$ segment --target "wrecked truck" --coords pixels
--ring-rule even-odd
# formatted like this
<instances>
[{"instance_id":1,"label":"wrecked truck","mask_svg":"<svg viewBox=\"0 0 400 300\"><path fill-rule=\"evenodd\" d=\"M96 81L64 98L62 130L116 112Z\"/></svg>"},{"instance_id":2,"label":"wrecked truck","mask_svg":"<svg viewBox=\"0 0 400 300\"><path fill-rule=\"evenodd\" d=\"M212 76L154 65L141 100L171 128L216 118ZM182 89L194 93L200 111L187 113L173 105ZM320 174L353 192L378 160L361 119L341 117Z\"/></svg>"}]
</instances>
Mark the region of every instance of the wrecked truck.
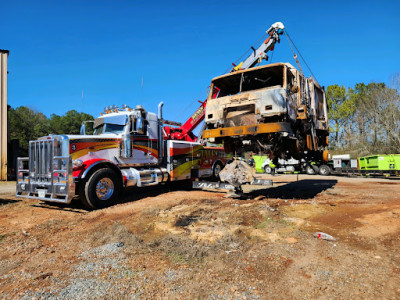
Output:
<instances>
[{"instance_id":1,"label":"wrecked truck","mask_svg":"<svg viewBox=\"0 0 400 300\"><path fill-rule=\"evenodd\" d=\"M203 133L203 137L214 143L223 143L226 151L239 154L248 151L256 153L266 153L271 159L301 158L305 156L310 160L315 159L328 159L328 150L327 152L329 129L327 104L324 90L312 77L308 78L300 71L289 63L275 63L242 70L235 70L227 74L212 79L211 86L207 102L205 121L206 129Z\"/></svg>"}]
</instances>

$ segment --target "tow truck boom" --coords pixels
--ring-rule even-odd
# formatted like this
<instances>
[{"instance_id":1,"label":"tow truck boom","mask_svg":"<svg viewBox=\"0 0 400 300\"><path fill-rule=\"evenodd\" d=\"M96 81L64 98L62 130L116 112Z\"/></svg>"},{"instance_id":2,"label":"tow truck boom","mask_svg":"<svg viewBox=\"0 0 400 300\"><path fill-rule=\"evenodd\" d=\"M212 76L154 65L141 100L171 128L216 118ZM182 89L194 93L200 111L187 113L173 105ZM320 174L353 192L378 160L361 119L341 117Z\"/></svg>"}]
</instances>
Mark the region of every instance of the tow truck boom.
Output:
<instances>
[{"instance_id":1,"label":"tow truck boom","mask_svg":"<svg viewBox=\"0 0 400 300\"><path fill-rule=\"evenodd\" d=\"M284 25L280 22L275 22L266 32L270 36L259 46L258 50L252 47L253 53L245 60L238 65L233 68L231 72L248 69L253 67L258 64L263 60L268 60L267 52L273 50L276 43L281 41L279 35L283 34L283 30L285 29Z\"/></svg>"}]
</instances>

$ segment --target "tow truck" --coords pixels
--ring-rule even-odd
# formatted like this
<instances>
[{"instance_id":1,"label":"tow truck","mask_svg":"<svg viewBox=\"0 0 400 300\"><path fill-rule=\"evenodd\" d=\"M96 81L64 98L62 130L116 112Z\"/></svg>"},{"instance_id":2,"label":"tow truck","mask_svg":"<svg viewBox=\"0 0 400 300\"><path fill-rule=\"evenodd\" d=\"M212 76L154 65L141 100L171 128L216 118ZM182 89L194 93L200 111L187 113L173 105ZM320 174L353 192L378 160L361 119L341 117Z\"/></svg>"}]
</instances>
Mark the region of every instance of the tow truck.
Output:
<instances>
[{"instance_id":1,"label":"tow truck","mask_svg":"<svg viewBox=\"0 0 400 300\"><path fill-rule=\"evenodd\" d=\"M115 204L120 196L123 189L127 187L147 187L170 181L175 181L216 176L226 163L227 157L224 153L223 148L206 147L196 141L172 140L165 130L164 124L179 125L175 122L164 120L162 115L163 101L158 106L158 114L148 112L140 105L134 108L124 105L120 108L113 106L107 107L102 115L95 119L93 125L94 131L93 135L86 134L86 122L82 126L80 135L49 135L29 142L29 157L23 158L18 158L18 167L16 196L53 202L70 203L75 196L79 198L85 206L91 209L104 208Z\"/></svg>"}]
</instances>

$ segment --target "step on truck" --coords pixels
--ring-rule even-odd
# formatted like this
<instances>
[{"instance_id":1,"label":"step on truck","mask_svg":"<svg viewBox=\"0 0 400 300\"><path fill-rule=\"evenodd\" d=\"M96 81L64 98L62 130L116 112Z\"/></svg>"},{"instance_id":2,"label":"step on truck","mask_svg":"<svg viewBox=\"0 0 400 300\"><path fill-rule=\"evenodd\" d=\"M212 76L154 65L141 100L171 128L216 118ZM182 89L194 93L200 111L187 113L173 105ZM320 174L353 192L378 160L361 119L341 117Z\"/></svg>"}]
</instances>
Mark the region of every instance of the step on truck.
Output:
<instances>
[{"instance_id":1,"label":"step on truck","mask_svg":"<svg viewBox=\"0 0 400 300\"><path fill-rule=\"evenodd\" d=\"M29 143L29 157L18 158L17 183L16 196L52 202L70 203L73 198L78 197L87 208L94 209L108 207L117 202L124 188L131 187L143 187L156 185L167 182L209 177L217 177L219 172L226 164L228 157L222 148L204 146L198 142L190 142L182 140L171 140L164 129L164 124L179 125L175 122L164 120L162 116L162 101L158 107L158 115L147 111L141 106L137 106L134 110L124 104L121 109L114 106L107 107L102 115L95 119L93 123L93 135L86 134L86 123L82 126L80 135L50 135L42 137Z\"/></svg>"}]
</instances>

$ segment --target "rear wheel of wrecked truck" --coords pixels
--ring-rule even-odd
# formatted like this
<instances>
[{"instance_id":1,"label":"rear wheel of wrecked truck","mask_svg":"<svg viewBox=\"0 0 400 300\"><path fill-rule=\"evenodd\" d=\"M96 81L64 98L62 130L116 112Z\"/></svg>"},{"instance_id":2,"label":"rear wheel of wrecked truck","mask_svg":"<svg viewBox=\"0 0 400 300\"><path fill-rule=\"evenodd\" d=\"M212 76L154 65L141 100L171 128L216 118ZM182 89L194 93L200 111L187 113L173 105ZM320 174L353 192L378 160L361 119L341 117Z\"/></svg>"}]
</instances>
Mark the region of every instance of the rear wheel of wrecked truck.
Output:
<instances>
[{"instance_id":1,"label":"rear wheel of wrecked truck","mask_svg":"<svg viewBox=\"0 0 400 300\"><path fill-rule=\"evenodd\" d=\"M325 176L326 176L330 175L331 171L330 167L327 165L323 165L319 167L319 174Z\"/></svg>"},{"instance_id":2,"label":"rear wheel of wrecked truck","mask_svg":"<svg viewBox=\"0 0 400 300\"><path fill-rule=\"evenodd\" d=\"M97 171L91 175L89 179L82 188L81 193L81 200L83 204L87 207L91 209L99 209L108 207L116 204L120 196L122 189L122 185L119 178L116 173L112 169L104 168Z\"/></svg>"},{"instance_id":3,"label":"rear wheel of wrecked truck","mask_svg":"<svg viewBox=\"0 0 400 300\"><path fill-rule=\"evenodd\" d=\"M267 174L271 174L272 172L272 168L269 166L265 166L264 168L264 172Z\"/></svg>"},{"instance_id":4,"label":"rear wheel of wrecked truck","mask_svg":"<svg viewBox=\"0 0 400 300\"><path fill-rule=\"evenodd\" d=\"M219 177L219 173L222 171L223 167L222 163L218 161L219 162L216 162L213 168L212 177L213 179L217 180L221 179Z\"/></svg>"},{"instance_id":5,"label":"rear wheel of wrecked truck","mask_svg":"<svg viewBox=\"0 0 400 300\"><path fill-rule=\"evenodd\" d=\"M319 169L317 169L318 171L317 171L312 167L314 166L308 165L306 167L306 173L309 175L314 175L318 173L319 172Z\"/></svg>"}]
</instances>

